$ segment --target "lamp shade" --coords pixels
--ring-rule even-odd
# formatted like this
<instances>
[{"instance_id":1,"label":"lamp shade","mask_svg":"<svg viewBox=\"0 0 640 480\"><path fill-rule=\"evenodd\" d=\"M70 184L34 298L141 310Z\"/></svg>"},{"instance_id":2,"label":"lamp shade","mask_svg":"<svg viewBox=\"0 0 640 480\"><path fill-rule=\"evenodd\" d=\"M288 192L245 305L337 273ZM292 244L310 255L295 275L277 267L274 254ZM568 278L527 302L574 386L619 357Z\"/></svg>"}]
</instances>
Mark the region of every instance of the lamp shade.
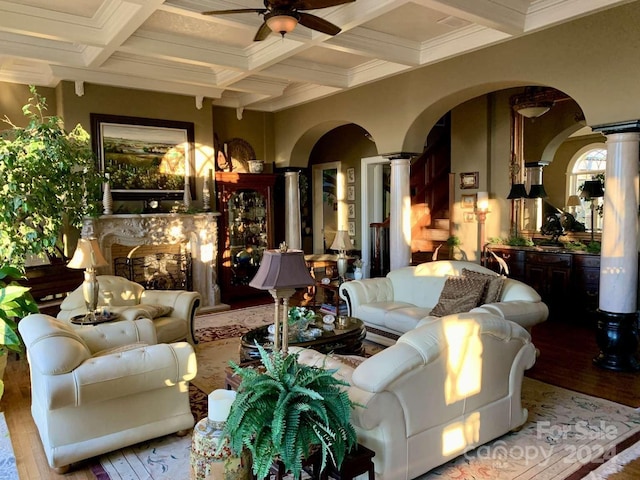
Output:
<instances>
[{"instance_id":1,"label":"lamp shade","mask_svg":"<svg viewBox=\"0 0 640 480\"><path fill-rule=\"evenodd\" d=\"M519 184L512 184L511 189L507 197L507 199L512 199L527 198L527 193L525 187L525 185L521 183L517 183Z\"/></svg>"},{"instance_id":2,"label":"lamp shade","mask_svg":"<svg viewBox=\"0 0 640 480\"><path fill-rule=\"evenodd\" d=\"M532 184L527 198L546 198L547 194L542 184L534 184L533 186Z\"/></svg>"},{"instance_id":3,"label":"lamp shade","mask_svg":"<svg viewBox=\"0 0 640 480\"><path fill-rule=\"evenodd\" d=\"M108 265L99 247L97 239L92 239L80 238L73 256L67 266L74 269L83 269L100 267Z\"/></svg>"},{"instance_id":4,"label":"lamp shade","mask_svg":"<svg viewBox=\"0 0 640 480\"><path fill-rule=\"evenodd\" d=\"M578 195L570 195L567 201L567 202L566 206L571 207L579 206L581 205L580 198Z\"/></svg>"},{"instance_id":5,"label":"lamp shade","mask_svg":"<svg viewBox=\"0 0 640 480\"><path fill-rule=\"evenodd\" d=\"M290 288L299 288L314 285L315 282L308 269L304 258L304 254L302 250L288 250L284 252L280 250L265 250L259 268L254 277L249 284L252 287L262 290L270 290Z\"/></svg>"},{"instance_id":6,"label":"lamp shade","mask_svg":"<svg viewBox=\"0 0 640 480\"><path fill-rule=\"evenodd\" d=\"M585 183L580 196L588 199L602 197L604 196L603 186L600 180L592 180L590 181L585 181Z\"/></svg>"},{"instance_id":7,"label":"lamp shade","mask_svg":"<svg viewBox=\"0 0 640 480\"><path fill-rule=\"evenodd\" d=\"M284 14L276 14L278 15L267 16L266 21L267 26L275 33L279 33L283 36L287 33L289 33L294 30L298 23L298 18L292 15Z\"/></svg>"},{"instance_id":8,"label":"lamp shade","mask_svg":"<svg viewBox=\"0 0 640 480\"><path fill-rule=\"evenodd\" d=\"M343 230L338 230L331 246L330 247L331 250L346 251L353 250L354 247L348 235L347 231Z\"/></svg>"},{"instance_id":9,"label":"lamp shade","mask_svg":"<svg viewBox=\"0 0 640 480\"><path fill-rule=\"evenodd\" d=\"M477 195L477 210L485 212L488 211L489 205L489 197L488 192L478 192Z\"/></svg>"}]
</instances>

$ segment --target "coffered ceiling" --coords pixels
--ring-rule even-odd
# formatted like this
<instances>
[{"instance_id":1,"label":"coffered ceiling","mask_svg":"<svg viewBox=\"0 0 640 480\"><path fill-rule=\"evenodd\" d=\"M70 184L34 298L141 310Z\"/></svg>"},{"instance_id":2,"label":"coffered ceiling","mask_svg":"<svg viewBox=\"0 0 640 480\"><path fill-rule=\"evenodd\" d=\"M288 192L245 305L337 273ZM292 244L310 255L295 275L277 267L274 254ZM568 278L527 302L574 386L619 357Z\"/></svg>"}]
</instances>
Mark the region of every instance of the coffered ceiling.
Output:
<instances>
[{"instance_id":1,"label":"coffered ceiling","mask_svg":"<svg viewBox=\"0 0 640 480\"><path fill-rule=\"evenodd\" d=\"M82 94L85 82L193 96L195 102L211 101L215 105L266 111L277 111L526 34L630 1L619 0L359 0L339 6L309 11L343 28L335 38L299 25L283 38L273 33L263 42L254 42L253 38L263 19L256 13L203 16L202 11L262 7L262 0L0 0L0 81L54 87L62 80L76 81L76 94Z\"/></svg>"}]
</instances>

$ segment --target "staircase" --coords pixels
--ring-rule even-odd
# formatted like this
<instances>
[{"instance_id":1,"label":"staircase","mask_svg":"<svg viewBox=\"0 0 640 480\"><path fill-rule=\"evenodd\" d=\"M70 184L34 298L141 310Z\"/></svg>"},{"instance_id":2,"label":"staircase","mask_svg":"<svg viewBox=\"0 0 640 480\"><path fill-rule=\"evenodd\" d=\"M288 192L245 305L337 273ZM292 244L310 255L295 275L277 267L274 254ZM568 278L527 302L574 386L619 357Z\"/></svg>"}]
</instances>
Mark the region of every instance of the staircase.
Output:
<instances>
[{"instance_id":1,"label":"staircase","mask_svg":"<svg viewBox=\"0 0 640 480\"><path fill-rule=\"evenodd\" d=\"M412 163L410 177L412 240L411 244L412 258L412 264L416 264L431 260L435 251L439 246L438 258L448 258L448 247L445 240L451 235L449 214L453 199L453 177L450 171L450 128L449 115L445 115L434 127L429 134L427 140L427 146L423 154Z\"/></svg>"}]
</instances>

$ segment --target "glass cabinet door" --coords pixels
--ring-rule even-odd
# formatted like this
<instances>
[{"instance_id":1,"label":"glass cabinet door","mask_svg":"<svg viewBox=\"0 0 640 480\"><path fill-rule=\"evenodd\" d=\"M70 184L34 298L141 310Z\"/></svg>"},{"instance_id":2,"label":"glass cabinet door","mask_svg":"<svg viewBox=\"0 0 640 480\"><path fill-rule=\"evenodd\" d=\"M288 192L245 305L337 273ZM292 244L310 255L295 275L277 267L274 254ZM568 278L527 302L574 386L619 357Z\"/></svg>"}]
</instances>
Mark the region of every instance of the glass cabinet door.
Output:
<instances>
[{"instance_id":1,"label":"glass cabinet door","mask_svg":"<svg viewBox=\"0 0 640 480\"><path fill-rule=\"evenodd\" d=\"M243 189L233 192L228 198L228 219L229 251L232 276L231 281L232 285L248 285L258 269L262 258L263 252L268 246L268 241L267 201L261 193L250 189Z\"/></svg>"}]
</instances>

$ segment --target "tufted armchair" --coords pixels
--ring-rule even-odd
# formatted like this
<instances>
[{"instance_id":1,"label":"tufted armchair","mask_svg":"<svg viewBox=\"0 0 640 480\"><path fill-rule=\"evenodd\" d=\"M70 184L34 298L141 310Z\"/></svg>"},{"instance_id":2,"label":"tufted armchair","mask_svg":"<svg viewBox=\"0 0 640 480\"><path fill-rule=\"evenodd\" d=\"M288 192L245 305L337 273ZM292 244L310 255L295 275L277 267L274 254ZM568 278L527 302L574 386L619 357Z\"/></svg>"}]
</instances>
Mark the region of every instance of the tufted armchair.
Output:
<instances>
[{"instance_id":1,"label":"tufted armchair","mask_svg":"<svg viewBox=\"0 0 640 480\"><path fill-rule=\"evenodd\" d=\"M19 330L25 343L31 378L32 415L39 432L49 465L59 473L64 473L72 463L153 438L177 432L184 433L194 425L188 394L188 382L195 377L197 369L194 348L186 342L170 344L157 344L155 330L151 320L124 321L76 329L48 315L32 314L19 321Z\"/></svg>"},{"instance_id":2,"label":"tufted armchair","mask_svg":"<svg viewBox=\"0 0 640 480\"><path fill-rule=\"evenodd\" d=\"M200 293L181 290L145 290L143 286L120 276L106 275L101 275L97 277L99 285L98 307L106 306L110 312L119 314L122 320L134 320L140 318L152 318L159 343L169 343L186 339L193 346L196 342L194 337L193 322L196 311L200 304ZM74 316L86 314L86 308L81 285L61 302L61 309L57 317L75 327L70 321Z\"/></svg>"},{"instance_id":3,"label":"tufted armchair","mask_svg":"<svg viewBox=\"0 0 640 480\"><path fill-rule=\"evenodd\" d=\"M524 371L534 365L536 355L529 333L516 323L488 313L473 312L445 316L439 321L419 326L402 335L395 344L368 358L325 355L309 349L290 347L289 352L299 354L298 362L337 370L336 375L351 384L347 389L350 399L359 405L352 411L351 420L358 435L359 442L375 452L373 460L377 480L410 480L472 449L519 427L526 421L528 413L521 403L521 388Z\"/></svg>"}]
</instances>

